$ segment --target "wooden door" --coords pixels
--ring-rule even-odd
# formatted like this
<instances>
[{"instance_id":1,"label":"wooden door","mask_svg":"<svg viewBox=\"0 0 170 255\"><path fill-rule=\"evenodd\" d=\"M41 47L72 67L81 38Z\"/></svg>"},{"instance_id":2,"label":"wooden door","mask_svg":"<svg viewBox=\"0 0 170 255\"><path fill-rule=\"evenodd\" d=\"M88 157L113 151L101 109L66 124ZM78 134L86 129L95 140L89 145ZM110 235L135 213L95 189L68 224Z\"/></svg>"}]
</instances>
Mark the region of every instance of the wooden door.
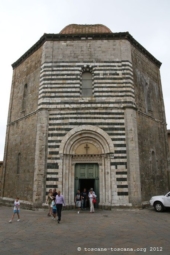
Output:
<instances>
[{"instance_id":1,"label":"wooden door","mask_svg":"<svg viewBox=\"0 0 170 255\"><path fill-rule=\"evenodd\" d=\"M75 169L75 194L77 191L77 189L80 189L80 181L81 179L94 180L94 187L93 187L99 201L99 167L97 163L78 163L80 164L76 164Z\"/></svg>"}]
</instances>

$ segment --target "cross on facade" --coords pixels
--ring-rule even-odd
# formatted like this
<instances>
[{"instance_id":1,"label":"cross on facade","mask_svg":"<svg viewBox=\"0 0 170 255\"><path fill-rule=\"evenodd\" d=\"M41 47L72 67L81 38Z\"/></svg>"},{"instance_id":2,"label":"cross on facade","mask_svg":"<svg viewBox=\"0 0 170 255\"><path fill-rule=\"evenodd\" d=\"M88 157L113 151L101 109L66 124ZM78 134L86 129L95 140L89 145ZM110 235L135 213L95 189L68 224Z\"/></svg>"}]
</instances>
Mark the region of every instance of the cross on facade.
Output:
<instances>
[{"instance_id":1,"label":"cross on facade","mask_svg":"<svg viewBox=\"0 0 170 255\"><path fill-rule=\"evenodd\" d=\"M88 153L88 151L89 147L87 143L85 147L84 147L86 151L86 156Z\"/></svg>"}]
</instances>

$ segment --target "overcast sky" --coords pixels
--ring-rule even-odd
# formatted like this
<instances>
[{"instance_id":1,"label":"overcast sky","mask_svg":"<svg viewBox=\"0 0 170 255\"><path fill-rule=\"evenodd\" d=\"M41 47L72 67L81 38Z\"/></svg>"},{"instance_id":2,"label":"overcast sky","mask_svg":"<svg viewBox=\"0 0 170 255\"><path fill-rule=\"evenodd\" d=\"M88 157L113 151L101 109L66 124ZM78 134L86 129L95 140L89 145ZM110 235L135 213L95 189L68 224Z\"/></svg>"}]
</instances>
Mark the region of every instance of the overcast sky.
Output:
<instances>
[{"instance_id":1,"label":"overcast sky","mask_svg":"<svg viewBox=\"0 0 170 255\"><path fill-rule=\"evenodd\" d=\"M161 70L161 74L167 124L167 128L170 129L170 52L169 48L170 42L170 0L85 0L87 1L79 0L0 0L0 33L1 37L0 44L0 83L1 87L0 94L0 160L3 160L6 127L12 76L12 69L11 64L14 62L32 46L44 33L59 33L66 25L74 23L77 24L103 24L110 28L112 32L124 32L128 31L132 36L156 58L162 63Z\"/></svg>"}]
</instances>

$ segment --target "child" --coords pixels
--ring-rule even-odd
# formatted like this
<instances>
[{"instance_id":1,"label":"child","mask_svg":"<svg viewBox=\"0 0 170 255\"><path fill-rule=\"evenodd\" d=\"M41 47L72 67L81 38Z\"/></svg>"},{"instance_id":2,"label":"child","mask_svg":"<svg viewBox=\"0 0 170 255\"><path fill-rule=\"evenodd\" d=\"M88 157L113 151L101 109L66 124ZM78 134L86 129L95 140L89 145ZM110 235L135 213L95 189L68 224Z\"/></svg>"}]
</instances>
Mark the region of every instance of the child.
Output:
<instances>
[{"instance_id":1,"label":"child","mask_svg":"<svg viewBox=\"0 0 170 255\"><path fill-rule=\"evenodd\" d=\"M11 224L14 217L16 213L18 217L18 219L17 221L20 221L20 214L19 216L20 210L20 204L18 196L14 202L13 214L11 220L9 220L9 224L10 222Z\"/></svg>"},{"instance_id":2,"label":"child","mask_svg":"<svg viewBox=\"0 0 170 255\"><path fill-rule=\"evenodd\" d=\"M53 216L55 220L56 217L57 209L55 201L55 198L54 198L51 205L52 205Z\"/></svg>"},{"instance_id":3,"label":"child","mask_svg":"<svg viewBox=\"0 0 170 255\"><path fill-rule=\"evenodd\" d=\"M78 209L77 213L79 214L79 213L81 209L81 201L82 197L80 193L80 189L79 191L78 189L75 197L75 205Z\"/></svg>"}]
</instances>

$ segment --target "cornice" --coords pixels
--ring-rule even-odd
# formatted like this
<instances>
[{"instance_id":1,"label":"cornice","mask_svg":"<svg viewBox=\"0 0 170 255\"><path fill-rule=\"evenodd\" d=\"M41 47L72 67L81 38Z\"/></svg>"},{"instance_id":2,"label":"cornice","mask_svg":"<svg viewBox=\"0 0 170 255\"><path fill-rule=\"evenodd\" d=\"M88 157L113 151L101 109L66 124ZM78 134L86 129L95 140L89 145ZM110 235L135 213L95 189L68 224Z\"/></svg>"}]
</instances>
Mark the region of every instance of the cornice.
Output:
<instances>
[{"instance_id":1,"label":"cornice","mask_svg":"<svg viewBox=\"0 0 170 255\"><path fill-rule=\"evenodd\" d=\"M157 66L160 68L161 64L161 62L159 61L151 54L139 43L127 32L121 32L119 33L111 33L91 34L47 34L45 33L32 47L15 62L12 65L13 69L17 67L18 66L32 54L37 50L47 41L58 41L77 40L118 40L122 39L127 40L137 49L151 61Z\"/></svg>"}]
</instances>

